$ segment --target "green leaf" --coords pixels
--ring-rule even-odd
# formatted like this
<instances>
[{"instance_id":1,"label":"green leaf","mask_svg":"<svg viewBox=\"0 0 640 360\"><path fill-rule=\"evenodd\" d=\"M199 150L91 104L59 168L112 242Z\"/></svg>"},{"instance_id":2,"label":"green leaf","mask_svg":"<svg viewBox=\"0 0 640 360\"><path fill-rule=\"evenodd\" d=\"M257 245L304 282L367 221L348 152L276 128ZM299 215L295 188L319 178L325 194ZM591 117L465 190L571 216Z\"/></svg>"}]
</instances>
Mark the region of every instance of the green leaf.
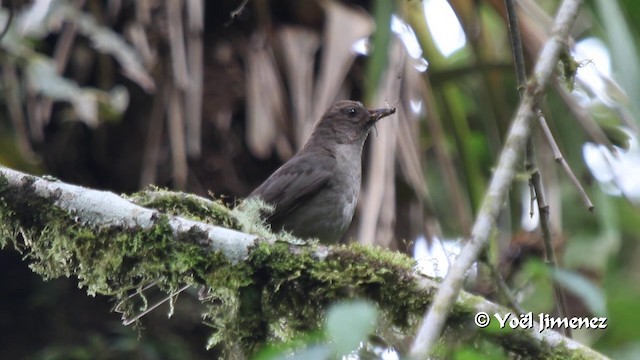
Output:
<instances>
[{"instance_id":1,"label":"green leaf","mask_svg":"<svg viewBox=\"0 0 640 360\"><path fill-rule=\"evenodd\" d=\"M372 304L361 300L354 300L356 301L343 302L333 305L328 311L326 319L326 329L328 334L332 341L331 346L338 355L346 355L357 349L360 343L365 340L368 335L375 330L377 319L377 310Z\"/></svg>"},{"instance_id":2,"label":"green leaf","mask_svg":"<svg viewBox=\"0 0 640 360\"><path fill-rule=\"evenodd\" d=\"M626 92L630 98L628 104L637 120L640 112L638 105L638 97L640 93L640 59L638 56L638 51L631 28L624 11L620 6L618 1L606 0L596 0L597 9L607 36L609 46L611 50L611 56L614 67L614 71L619 74L618 79Z\"/></svg>"},{"instance_id":3,"label":"green leaf","mask_svg":"<svg viewBox=\"0 0 640 360\"><path fill-rule=\"evenodd\" d=\"M524 308L537 313L552 311L554 304L553 288L549 272L549 268L541 261L537 259L531 259L526 262L521 271L517 274L516 281L516 288L522 288L526 295L521 304Z\"/></svg>"},{"instance_id":4,"label":"green leaf","mask_svg":"<svg viewBox=\"0 0 640 360\"><path fill-rule=\"evenodd\" d=\"M554 279L562 286L583 300L588 309L595 315L606 316L607 311L606 306L606 299L603 291L592 282L580 274L571 271L560 269L553 269L551 274Z\"/></svg>"}]
</instances>

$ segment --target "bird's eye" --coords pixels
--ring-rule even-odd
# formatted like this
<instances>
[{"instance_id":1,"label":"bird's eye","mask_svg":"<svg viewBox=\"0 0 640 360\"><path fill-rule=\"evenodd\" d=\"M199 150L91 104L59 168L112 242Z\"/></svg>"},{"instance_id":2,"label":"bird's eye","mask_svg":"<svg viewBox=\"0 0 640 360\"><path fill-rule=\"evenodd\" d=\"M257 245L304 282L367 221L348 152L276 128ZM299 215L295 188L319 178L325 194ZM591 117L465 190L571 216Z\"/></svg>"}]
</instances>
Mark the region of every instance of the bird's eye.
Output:
<instances>
[{"instance_id":1,"label":"bird's eye","mask_svg":"<svg viewBox=\"0 0 640 360\"><path fill-rule=\"evenodd\" d=\"M347 115L352 118L354 118L356 116L357 112L358 111L354 108L348 108L346 111Z\"/></svg>"}]
</instances>

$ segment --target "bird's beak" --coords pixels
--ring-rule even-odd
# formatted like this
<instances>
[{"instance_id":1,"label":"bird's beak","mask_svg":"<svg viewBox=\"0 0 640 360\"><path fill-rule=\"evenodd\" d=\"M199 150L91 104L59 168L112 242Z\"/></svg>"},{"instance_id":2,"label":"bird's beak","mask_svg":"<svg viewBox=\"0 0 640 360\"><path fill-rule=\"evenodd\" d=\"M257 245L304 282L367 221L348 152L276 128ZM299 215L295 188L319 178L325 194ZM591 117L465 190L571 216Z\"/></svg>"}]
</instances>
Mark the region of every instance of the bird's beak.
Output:
<instances>
[{"instance_id":1,"label":"bird's beak","mask_svg":"<svg viewBox=\"0 0 640 360\"><path fill-rule=\"evenodd\" d=\"M371 117L369 122L373 124L374 123L383 118L395 113L396 112L396 108L385 108L381 109L369 110Z\"/></svg>"}]
</instances>

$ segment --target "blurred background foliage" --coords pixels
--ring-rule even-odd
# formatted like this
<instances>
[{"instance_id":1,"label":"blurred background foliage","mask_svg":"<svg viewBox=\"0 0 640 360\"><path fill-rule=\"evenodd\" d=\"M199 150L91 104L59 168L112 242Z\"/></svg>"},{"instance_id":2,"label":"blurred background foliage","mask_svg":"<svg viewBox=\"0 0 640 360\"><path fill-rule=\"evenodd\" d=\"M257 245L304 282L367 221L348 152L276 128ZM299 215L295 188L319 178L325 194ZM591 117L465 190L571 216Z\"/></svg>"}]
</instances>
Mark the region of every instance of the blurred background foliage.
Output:
<instances>
[{"instance_id":1,"label":"blurred background foliage","mask_svg":"<svg viewBox=\"0 0 640 360\"><path fill-rule=\"evenodd\" d=\"M337 98L361 99L367 106L397 106L399 116L379 124L366 148L362 200L348 238L430 258L442 239L459 239L468 235L518 100L503 1L439 0L357 0L351 1L239 0L106 0L3 1L0 24L10 24L0 43L0 108L0 164L35 174L50 174L67 182L118 192L132 192L152 184L204 195L209 191L230 201L244 197L302 145L319 115ZM536 210L531 217L527 174L522 169L496 230L489 254L528 311L553 313L552 279L569 288L570 315L609 317L607 330L576 331L575 338L612 357L633 359L640 354L640 171L637 136L640 107L640 65L638 50L640 3L633 0L587 0L573 32L576 68L559 68L560 79L550 88L542 107L561 152L596 206L592 214L555 160L545 136L536 128L534 139L550 207L554 241L565 273L552 273L544 263ZM97 358L190 359L212 357L204 348L209 330L202 325L196 299L183 296L171 321L161 309L144 318L142 333L121 326L107 298L88 298L72 278L44 282L29 272L17 251L0 252L2 295L0 358L93 359ZM547 37L558 0L519 0L520 22L528 69ZM492 281L483 281L482 270L473 290L500 302ZM452 349L473 358L496 350L466 347Z\"/></svg>"}]
</instances>

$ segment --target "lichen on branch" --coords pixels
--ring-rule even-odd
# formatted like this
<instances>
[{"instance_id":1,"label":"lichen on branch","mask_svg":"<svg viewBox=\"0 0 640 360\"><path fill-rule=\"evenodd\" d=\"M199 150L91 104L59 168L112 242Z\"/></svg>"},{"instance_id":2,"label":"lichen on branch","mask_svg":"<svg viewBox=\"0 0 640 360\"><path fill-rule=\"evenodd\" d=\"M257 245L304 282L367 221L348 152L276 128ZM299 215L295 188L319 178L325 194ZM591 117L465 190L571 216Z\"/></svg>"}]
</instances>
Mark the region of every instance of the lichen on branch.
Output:
<instances>
[{"instance_id":1,"label":"lichen on branch","mask_svg":"<svg viewBox=\"0 0 640 360\"><path fill-rule=\"evenodd\" d=\"M385 327L397 334L412 334L421 314L426 310L439 283L415 272L413 260L401 254L357 244L327 247L313 242L292 241L292 237L285 234L269 234L258 219L251 225L249 219L257 219L261 204L248 205L250 209L231 211L218 202L194 196L153 189L129 196L136 204L115 194L66 184L56 180L40 178L0 167L0 246L11 244L25 255L32 269L46 279L64 276L78 278L79 283L90 295L99 294L113 296L120 310L130 313L142 310L130 298L131 293L141 293L146 284L155 283L163 292L172 293L188 284L203 287L204 323L213 328L208 347L219 345L227 351L241 351L247 356L268 342L290 340L302 332L320 329L326 306L337 300L353 298L368 298L376 303ZM541 334L518 329L493 333L479 331L471 337L497 343L507 351L526 356L547 357L559 354L594 354L591 350L548 330ZM507 310L478 297L463 292L455 305L448 324L452 332L464 328L478 311L503 312ZM250 227L263 235L257 236L221 226ZM403 335L389 346L399 346L405 341ZM137 204L157 207L152 210Z\"/></svg>"}]
</instances>

